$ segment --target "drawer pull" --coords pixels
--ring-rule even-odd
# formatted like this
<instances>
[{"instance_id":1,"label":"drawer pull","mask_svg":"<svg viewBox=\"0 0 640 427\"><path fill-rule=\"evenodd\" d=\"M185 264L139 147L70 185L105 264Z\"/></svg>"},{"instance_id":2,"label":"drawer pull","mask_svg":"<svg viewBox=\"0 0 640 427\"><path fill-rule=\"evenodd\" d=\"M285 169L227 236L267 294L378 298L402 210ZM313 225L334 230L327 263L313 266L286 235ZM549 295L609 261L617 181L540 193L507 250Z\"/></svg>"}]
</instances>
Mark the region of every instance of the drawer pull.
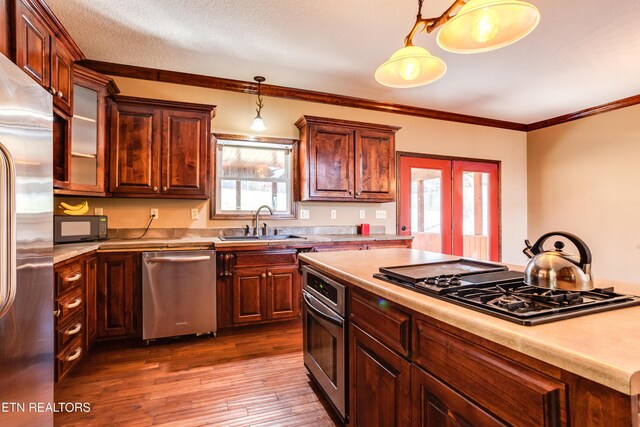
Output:
<instances>
[{"instance_id":1,"label":"drawer pull","mask_svg":"<svg viewBox=\"0 0 640 427\"><path fill-rule=\"evenodd\" d=\"M82 329L82 325L81 323L77 323L74 327L65 331L64 334L69 336L77 334Z\"/></svg>"},{"instance_id":2,"label":"drawer pull","mask_svg":"<svg viewBox=\"0 0 640 427\"><path fill-rule=\"evenodd\" d=\"M68 282L74 282L79 280L82 278L82 274L81 273L77 273L73 276L69 277L65 279Z\"/></svg>"},{"instance_id":3,"label":"drawer pull","mask_svg":"<svg viewBox=\"0 0 640 427\"><path fill-rule=\"evenodd\" d=\"M70 362L77 359L81 356L82 352L82 348L80 347L78 347L74 352L72 355L65 357L65 361Z\"/></svg>"},{"instance_id":4,"label":"drawer pull","mask_svg":"<svg viewBox=\"0 0 640 427\"><path fill-rule=\"evenodd\" d=\"M53 313L54 317L56 317L56 318L60 316L61 312L61 311L59 308L57 311L56 309Z\"/></svg>"},{"instance_id":5,"label":"drawer pull","mask_svg":"<svg viewBox=\"0 0 640 427\"><path fill-rule=\"evenodd\" d=\"M79 306L82 302L82 299L80 298L75 298L73 302L69 303L66 307L69 309L75 308Z\"/></svg>"}]
</instances>

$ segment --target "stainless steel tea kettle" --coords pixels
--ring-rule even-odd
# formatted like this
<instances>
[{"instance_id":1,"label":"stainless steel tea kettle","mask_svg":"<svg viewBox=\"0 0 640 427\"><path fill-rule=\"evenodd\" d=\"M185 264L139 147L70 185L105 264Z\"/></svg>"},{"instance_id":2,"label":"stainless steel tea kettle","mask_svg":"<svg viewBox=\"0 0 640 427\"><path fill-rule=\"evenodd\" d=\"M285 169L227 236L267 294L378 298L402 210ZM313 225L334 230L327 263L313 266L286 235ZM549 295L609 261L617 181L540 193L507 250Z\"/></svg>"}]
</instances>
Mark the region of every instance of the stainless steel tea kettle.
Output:
<instances>
[{"instance_id":1,"label":"stainless steel tea kettle","mask_svg":"<svg viewBox=\"0 0 640 427\"><path fill-rule=\"evenodd\" d=\"M526 266L524 281L527 285L555 290L582 291L590 290L594 288L591 272L591 264L592 260L591 253L584 241L572 234L564 232L551 232L543 235L532 245L525 239L526 248L522 252L530 258ZM554 250L546 251L542 248L545 241L552 236L564 237L575 245L579 253L579 261L576 261L574 256L562 252L565 243L558 241L554 243Z\"/></svg>"}]
</instances>

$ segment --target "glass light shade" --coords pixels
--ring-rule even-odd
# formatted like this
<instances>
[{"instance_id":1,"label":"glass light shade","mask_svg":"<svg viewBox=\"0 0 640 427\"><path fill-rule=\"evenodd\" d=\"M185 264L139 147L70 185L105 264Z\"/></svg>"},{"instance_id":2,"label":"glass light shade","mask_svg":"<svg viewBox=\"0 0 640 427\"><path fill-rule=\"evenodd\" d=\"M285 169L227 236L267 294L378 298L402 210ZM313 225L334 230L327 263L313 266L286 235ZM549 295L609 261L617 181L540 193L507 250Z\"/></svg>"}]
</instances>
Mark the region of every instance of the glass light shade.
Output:
<instances>
[{"instance_id":1,"label":"glass light shade","mask_svg":"<svg viewBox=\"0 0 640 427\"><path fill-rule=\"evenodd\" d=\"M426 49L416 46L407 46L400 49L393 54L388 61L381 65L375 72L375 79L381 84L389 87L400 88L407 88L421 86L434 82L443 76L446 71L446 64L440 59L430 54Z\"/></svg>"},{"instance_id":2,"label":"glass light shade","mask_svg":"<svg viewBox=\"0 0 640 427\"><path fill-rule=\"evenodd\" d=\"M250 127L251 130L258 131L263 131L267 129L262 118L258 114L253 121L252 125Z\"/></svg>"},{"instance_id":3,"label":"glass light shade","mask_svg":"<svg viewBox=\"0 0 640 427\"><path fill-rule=\"evenodd\" d=\"M539 10L532 4L517 0L471 0L461 8L457 14L443 25L437 35L437 42L442 49L456 53L473 53L484 52L500 48L516 42L530 33L538 25L540 18Z\"/></svg>"}]
</instances>

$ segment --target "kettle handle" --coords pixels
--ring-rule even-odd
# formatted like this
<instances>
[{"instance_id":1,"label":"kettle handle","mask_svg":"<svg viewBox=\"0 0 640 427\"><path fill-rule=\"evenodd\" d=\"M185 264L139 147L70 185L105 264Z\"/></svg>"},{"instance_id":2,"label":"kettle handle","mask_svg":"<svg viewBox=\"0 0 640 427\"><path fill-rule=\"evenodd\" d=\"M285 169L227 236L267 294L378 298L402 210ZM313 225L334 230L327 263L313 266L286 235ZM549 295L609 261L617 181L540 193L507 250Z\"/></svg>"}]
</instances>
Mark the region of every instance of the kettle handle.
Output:
<instances>
[{"instance_id":1,"label":"kettle handle","mask_svg":"<svg viewBox=\"0 0 640 427\"><path fill-rule=\"evenodd\" d=\"M585 266L590 266L592 259L590 250L584 241L575 235L567 232L558 231L556 232L550 232L543 235L530 247L530 251L535 255L544 252L543 245L547 239L553 236L559 236L565 238L575 245L578 250L580 258L578 266L584 270L585 270Z\"/></svg>"}]
</instances>

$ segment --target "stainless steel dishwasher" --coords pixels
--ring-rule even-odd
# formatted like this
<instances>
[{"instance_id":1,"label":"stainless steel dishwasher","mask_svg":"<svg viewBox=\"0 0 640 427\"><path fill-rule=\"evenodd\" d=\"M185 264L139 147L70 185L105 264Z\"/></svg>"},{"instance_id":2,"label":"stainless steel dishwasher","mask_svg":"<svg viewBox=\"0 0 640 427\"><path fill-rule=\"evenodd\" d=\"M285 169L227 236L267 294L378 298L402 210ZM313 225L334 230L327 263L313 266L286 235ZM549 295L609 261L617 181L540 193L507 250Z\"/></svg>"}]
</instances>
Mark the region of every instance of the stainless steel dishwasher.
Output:
<instances>
[{"instance_id":1,"label":"stainless steel dishwasher","mask_svg":"<svg viewBox=\"0 0 640 427\"><path fill-rule=\"evenodd\" d=\"M157 338L193 334L216 333L216 299L215 250L185 250L183 251L170 251L142 252L143 272L143 296L142 300L143 310L143 339L148 341Z\"/></svg>"}]
</instances>

